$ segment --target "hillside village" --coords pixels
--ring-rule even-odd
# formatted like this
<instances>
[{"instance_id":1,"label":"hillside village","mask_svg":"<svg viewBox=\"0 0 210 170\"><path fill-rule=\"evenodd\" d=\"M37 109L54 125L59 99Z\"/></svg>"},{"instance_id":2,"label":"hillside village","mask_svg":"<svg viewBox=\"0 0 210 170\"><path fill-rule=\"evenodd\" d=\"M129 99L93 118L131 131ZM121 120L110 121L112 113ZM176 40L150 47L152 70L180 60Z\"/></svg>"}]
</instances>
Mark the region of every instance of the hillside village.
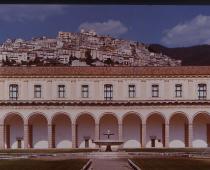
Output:
<instances>
[{"instance_id":1,"label":"hillside village","mask_svg":"<svg viewBox=\"0 0 210 170\"><path fill-rule=\"evenodd\" d=\"M152 52L149 51L146 46L142 43L115 38L108 36L97 35L93 30L87 30L81 29L80 33L62 32L63 31L58 32L57 38L48 38L44 36L37 38L33 38L27 41L19 38L13 40L8 38L0 47L0 66L18 66L22 65L43 66L57 66L55 65L64 66L110 66L108 65L117 66L181 66L181 60L176 60L169 57L165 55Z\"/></svg>"}]
</instances>

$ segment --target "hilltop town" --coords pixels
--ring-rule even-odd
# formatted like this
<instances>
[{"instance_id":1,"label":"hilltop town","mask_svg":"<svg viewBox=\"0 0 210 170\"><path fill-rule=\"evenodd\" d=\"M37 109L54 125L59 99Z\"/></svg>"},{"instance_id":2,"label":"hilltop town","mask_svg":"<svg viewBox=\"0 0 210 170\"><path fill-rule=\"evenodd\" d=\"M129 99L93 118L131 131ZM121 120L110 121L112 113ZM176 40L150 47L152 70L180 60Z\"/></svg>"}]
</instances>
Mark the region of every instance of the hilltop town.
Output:
<instances>
[{"instance_id":1,"label":"hilltop town","mask_svg":"<svg viewBox=\"0 0 210 170\"><path fill-rule=\"evenodd\" d=\"M115 38L108 36L97 35L93 30L88 30L81 29L80 33L64 32L60 31L56 38L48 38L44 36L37 38L33 38L27 41L20 38L12 40L13 39L7 39L0 47L0 66L18 66L22 65L43 66L57 66L55 65L64 66L110 66L156 66L181 66L181 60L176 60L169 57L160 53L150 52L145 44L139 42L126 40Z\"/></svg>"}]
</instances>

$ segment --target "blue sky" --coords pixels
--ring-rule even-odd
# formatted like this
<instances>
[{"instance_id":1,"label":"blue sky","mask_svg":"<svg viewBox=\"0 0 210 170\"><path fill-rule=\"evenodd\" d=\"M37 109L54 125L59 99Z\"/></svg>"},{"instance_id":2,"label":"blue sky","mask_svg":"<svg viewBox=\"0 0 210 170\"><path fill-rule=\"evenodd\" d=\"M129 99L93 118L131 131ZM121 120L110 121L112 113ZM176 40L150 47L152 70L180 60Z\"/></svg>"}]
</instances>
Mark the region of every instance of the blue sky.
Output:
<instances>
[{"instance_id":1,"label":"blue sky","mask_svg":"<svg viewBox=\"0 0 210 170\"><path fill-rule=\"evenodd\" d=\"M93 29L99 34L106 35L110 35L124 39L134 40L145 43L158 43L170 47L175 47L188 46L202 44L210 44L210 6L193 6L145 5L6 5L0 4L0 42L4 41L8 38L17 38L30 39L33 37L42 36L55 37L59 31L79 32L80 28Z\"/></svg>"}]
</instances>

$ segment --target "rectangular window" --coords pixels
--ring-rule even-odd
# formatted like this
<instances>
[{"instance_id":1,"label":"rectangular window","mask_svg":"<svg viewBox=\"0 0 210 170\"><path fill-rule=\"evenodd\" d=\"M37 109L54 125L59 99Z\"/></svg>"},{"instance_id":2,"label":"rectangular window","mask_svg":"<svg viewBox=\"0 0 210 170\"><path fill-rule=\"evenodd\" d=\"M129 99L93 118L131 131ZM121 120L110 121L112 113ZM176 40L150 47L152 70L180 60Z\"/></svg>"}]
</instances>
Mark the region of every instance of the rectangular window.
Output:
<instances>
[{"instance_id":1,"label":"rectangular window","mask_svg":"<svg viewBox=\"0 0 210 170\"><path fill-rule=\"evenodd\" d=\"M182 97L182 84L176 84L175 87L175 97Z\"/></svg>"},{"instance_id":2,"label":"rectangular window","mask_svg":"<svg viewBox=\"0 0 210 170\"><path fill-rule=\"evenodd\" d=\"M159 85L152 85L152 97L159 97Z\"/></svg>"},{"instance_id":3,"label":"rectangular window","mask_svg":"<svg viewBox=\"0 0 210 170\"><path fill-rule=\"evenodd\" d=\"M105 84L104 87L104 99L107 100L112 100L113 98L113 85L111 84Z\"/></svg>"},{"instance_id":4,"label":"rectangular window","mask_svg":"<svg viewBox=\"0 0 210 170\"><path fill-rule=\"evenodd\" d=\"M9 99L12 100L17 100L18 98L18 85L16 84L10 84L9 87Z\"/></svg>"},{"instance_id":5,"label":"rectangular window","mask_svg":"<svg viewBox=\"0 0 210 170\"><path fill-rule=\"evenodd\" d=\"M41 85L34 85L34 98L41 98Z\"/></svg>"},{"instance_id":6,"label":"rectangular window","mask_svg":"<svg viewBox=\"0 0 210 170\"><path fill-rule=\"evenodd\" d=\"M58 85L58 98L65 98L65 85Z\"/></svg>"},{"instance_id":7,"label":"rectangular window","mask_svg":"<svg viewBox=\"0 0 210 170\"><path fill-rule=\"evenodd\" d=\"M136 95L135 89L135 85L129 85L128 88L129 98L134 98Z\"/></svg>"},{"instance_id":8,"label":"rectangular window","mask_svg":"<svg viewBox=\"0 0 210 170\"><path fill-rule=\"evenodd\" d=\"M206 84L198 84L198 99L203 100L201 99L206 99L207 95L207 88Z\"/></svg>"},{"instance_id":9,"label":"rectangular window","mask_svg":"<svg viewBox=\"0 0 210 170\"><path fill-rule=\"evenodd\" d=\"M81 94L82 98L88 98L89 96L89 86L87 85L82 85L82 92L81 90L82 93Z\"/></svg>"}]
</instances>

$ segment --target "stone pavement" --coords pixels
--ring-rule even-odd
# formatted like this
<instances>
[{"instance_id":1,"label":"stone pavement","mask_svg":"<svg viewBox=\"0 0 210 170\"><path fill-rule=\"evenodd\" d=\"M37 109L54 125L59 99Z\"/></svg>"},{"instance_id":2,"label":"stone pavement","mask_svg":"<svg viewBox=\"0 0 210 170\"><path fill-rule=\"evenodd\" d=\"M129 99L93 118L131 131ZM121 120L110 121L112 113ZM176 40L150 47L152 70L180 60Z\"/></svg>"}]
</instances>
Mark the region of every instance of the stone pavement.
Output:
<instances>
[{"instance_id":1,"label":"stone pavement","mask_svg":"<svg viewBox=\"0 0 210 170\"><path fill-rule=\"evenodd\" d=\"M127 159L93 159L92 162L93 160L90 170L132 170L132 169L129 165Z\"/></svg>"}]
</instances>

